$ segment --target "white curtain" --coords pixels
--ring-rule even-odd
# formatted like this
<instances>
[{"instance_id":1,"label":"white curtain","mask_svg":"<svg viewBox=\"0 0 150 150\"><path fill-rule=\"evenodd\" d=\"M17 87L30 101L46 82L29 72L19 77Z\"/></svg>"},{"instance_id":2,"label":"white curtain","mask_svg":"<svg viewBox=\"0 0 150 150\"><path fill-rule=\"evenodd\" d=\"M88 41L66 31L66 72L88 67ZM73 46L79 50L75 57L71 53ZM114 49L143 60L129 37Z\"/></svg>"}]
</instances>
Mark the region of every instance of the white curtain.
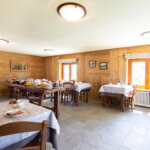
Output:
<instances>
[{"instance_id":1,"label":"white curtain","mask_svg":"<svg viewBox=\"0 0 150 150\"><path fill-rule=\"evenodd\" d=\"M74 58L72 59L60 59L59 58L58 63L76 63L78 60L78 58Z\"/></svg>"},{"instance_id":2,"label":"white curtain","mask_svg":"<svg viewBox=\"0 0 150 150\"><path fill-rule=\"evenodd\" d=\"M141 59L150 58L150 53L136 53L134 54L126 54L124 55L125 59Z\"/></svg>"}]
</instances>

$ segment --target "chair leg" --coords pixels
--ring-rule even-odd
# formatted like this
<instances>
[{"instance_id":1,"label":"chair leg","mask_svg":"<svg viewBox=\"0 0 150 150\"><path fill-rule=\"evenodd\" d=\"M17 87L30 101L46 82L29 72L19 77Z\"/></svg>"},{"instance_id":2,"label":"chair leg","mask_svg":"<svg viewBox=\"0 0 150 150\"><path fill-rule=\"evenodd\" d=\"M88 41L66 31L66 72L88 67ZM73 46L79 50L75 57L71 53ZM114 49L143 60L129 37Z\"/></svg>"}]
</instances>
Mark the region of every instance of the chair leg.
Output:
<instances>
[{"instance_id":1,"label":"chair leg","mask_svg":"<svg viewBox=\"0 0 150 150\"><path fill-rule=\"evenodd\" d=\"M106 97L105 95L102 99L102 103L103 107L106 107Z\"/></svg>"},{"instance_id":2,"label":"chair leg","mask_svg":"<svg viewBox=\"0 0 150 150\"><path fill-rule=\"evenodd\" d=\"M130 103L130 99L128 99L127 102L127 107L129 107Z\"/></svg>"},{"instance_id":3,"label":"chair leg","mask_svg":"<svg viewBox=\"0 0 150 150\"><path fill-rule=\"evenodd\" d=\"M67 102L68 104L69 95L68 93L67 96Z\"/></svg>"},{"instance_id":4,"label":"chair leg","mask_svg":"<svg viewBox=\"0 0 150 150\"><path fill-rule=\"evenodd\" d=\"M61 103L63 103L64 93L62 93L60 92L61 99Z\"/></svg>"},{"instance_id":5,"label":"chair leg","mask_svg":"<svg viewBox=\"0 0 150 150\"><path fill-rule=\"evenodd\" d=\"M66 94L64 94L64 105L66 105Z\"/></svg>"},{"instance_id":6,"label":"chair leg","mask_svg":"<svg viewBox=\"0 0 150 150\"><path fill-rule=\"evenodd\" d=\"M131 99L131 111L133 111L134 105L134 99L135 98Z\"/></svg>"}]
</instances>

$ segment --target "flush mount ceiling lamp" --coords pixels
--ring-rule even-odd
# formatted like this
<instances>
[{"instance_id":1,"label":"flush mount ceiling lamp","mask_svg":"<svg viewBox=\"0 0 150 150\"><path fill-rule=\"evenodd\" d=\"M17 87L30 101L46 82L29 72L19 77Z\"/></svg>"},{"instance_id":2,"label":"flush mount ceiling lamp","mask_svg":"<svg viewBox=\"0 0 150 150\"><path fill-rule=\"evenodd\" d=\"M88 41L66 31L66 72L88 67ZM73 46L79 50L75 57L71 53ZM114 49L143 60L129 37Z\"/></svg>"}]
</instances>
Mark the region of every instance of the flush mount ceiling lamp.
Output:
<instances>
[{"instance_id":1,"label":"flush mount ceiling lamp","mask_svg":"<svg viewBox=\"0 0 150 150\"><path fill-rule=\"evenodd\" d=\"M64 3L60 5L57 9L58 14L68 21L73 22L78 21L86 15L86 9L81 5L77 3L73 3L69 2L71 3Z\"/></svg>"},{"instance_id":2,"label":"flush mount ceiling lamp","mask_svg":"<svg viewBox=\"0 0 150 150\"><path fill-rule=\"evenodd\" d=\"M0 39L0 45L7 45L5 44L9 43L9 41L4 39Z\"/></svg>"},{"instance_id":3,"label":"flush mount ceiling lamp","mask_svg":"<svg viewBox=\"0 0 150 150\"><path fill-rule=\"evenodd\" d=\"M147 32L143 32L141 35L141 36L146 37L150 37L150 31L145 31Z\"/></svg>"},{"instance_id":4,"label":"flush mount ceiling lamp","mask_svg":"<svg viewBox=\"0 0 150 150\"><path fill-rule=\"evenodd\" d=\"M44 49L44 52L48 52L53 53L56 51L52 49Z\"/></svg>"}]
</instances>

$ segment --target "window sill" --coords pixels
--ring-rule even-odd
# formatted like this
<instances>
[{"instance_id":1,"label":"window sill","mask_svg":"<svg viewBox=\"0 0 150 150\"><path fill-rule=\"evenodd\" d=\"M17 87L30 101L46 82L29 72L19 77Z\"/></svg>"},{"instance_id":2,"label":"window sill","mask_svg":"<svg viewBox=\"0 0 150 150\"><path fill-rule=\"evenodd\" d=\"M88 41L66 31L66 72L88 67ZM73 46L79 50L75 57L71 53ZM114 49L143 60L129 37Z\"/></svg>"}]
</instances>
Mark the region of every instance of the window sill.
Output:
<instances>
[{"instance_id":1,"label":"window sill","mask_svg":"<svg viewBox=\"0 0 150 150\"><path fill-rule=\"evenodd\" d=\"M137 87L136 91L141 91L146 92L150 92L150 89L138 88Z\"/></svg>"}]
</instances>

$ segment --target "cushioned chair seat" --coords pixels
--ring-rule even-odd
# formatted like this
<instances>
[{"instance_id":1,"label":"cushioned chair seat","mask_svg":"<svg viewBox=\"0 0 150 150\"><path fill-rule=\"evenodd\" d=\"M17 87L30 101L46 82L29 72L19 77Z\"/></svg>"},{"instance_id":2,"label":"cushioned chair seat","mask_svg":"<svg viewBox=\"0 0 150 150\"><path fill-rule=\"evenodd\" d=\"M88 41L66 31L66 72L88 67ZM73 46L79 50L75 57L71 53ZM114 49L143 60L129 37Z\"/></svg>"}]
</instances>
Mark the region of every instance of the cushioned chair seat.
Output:
<instances>
[{"instance_id":1,"label":"cushioned chair seat","mask_svg":"<svg viewBox=\"0 0 150 150\"><path fill-rule=\"evenodd\" d=\"M54 103L52 102L48 99L49 100L44 100L42 106L48 107L49 108L53 108L54 107Z\"/></svg>"},{"instance_id":2,"label":"cushioned chair seat","mask_svg":"<svg viewBox=\"0 0 150 150\"><path fill-rule=\"evenodd\" d=\"M30 99L33 100L31 99L36 100L40 100L40 97L30 96L29 95L29 99Z\"/></svg>"}]
</instances>

